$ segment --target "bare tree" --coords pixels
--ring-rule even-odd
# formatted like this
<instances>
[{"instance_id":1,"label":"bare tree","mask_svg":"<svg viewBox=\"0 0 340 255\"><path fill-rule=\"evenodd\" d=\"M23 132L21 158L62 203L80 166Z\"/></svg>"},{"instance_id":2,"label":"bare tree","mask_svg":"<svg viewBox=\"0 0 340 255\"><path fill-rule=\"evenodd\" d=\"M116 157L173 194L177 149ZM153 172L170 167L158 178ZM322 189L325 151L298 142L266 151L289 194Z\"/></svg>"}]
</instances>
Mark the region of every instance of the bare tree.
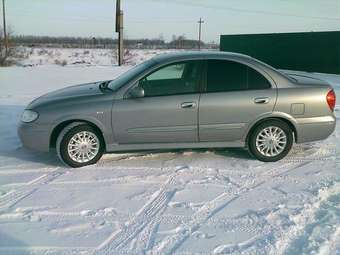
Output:
<instances>
[{"instance_id":1,"label":"bare tree","mask_svg":"<svg viewBox=\"0 0 340 255\"><path fill-rule=\"evenodd\" d=\"M4 41L3 36L4 34L3 29L0 25L0 51L1 55L2 55L4 48Z\"/></svg>"},{"instance_id":2,"label":"bare tree","mask_svg":"<svg viewBox=\"0 0 340 255\"><path fill-rule=\"evenodd\" d=\"M9 47L8 50L6 50L4 40L4 31L2 27L0 27L0 66L4 66L9 64L8 59L11 56L15 53L15 49L12 47L10 47L10 39L13 33L13 30L10 28L7 29L7 42Z\"/></svg>"}]
</instances>

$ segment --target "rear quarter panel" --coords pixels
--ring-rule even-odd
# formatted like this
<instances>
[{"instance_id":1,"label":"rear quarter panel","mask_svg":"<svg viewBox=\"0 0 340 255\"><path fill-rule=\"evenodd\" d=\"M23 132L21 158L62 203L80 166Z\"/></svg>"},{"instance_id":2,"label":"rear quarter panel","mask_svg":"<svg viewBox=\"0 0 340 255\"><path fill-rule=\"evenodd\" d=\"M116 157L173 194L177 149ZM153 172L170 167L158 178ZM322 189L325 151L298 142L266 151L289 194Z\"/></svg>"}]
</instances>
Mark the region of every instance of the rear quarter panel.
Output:
<instances>
[{"instance_id":1,"label":"rear quarter panel","mask_svg":"<svg viewBox=\"0 0 340 255\"><path fill-rule=\"evenodd\" d=\"M297 134L296 141L299 143L321 140L326 138L334 131L335 125L335 118L333 113L329 107L326 98L327 93L332 89L328 85L322 86L315 85L307 86L300 86L299 85L289 88L278 88L278 96L277 103L274 109L274 113L277 112L285 113L292 118L293 123L296 128Z\"/></svg>"}]
</instances>

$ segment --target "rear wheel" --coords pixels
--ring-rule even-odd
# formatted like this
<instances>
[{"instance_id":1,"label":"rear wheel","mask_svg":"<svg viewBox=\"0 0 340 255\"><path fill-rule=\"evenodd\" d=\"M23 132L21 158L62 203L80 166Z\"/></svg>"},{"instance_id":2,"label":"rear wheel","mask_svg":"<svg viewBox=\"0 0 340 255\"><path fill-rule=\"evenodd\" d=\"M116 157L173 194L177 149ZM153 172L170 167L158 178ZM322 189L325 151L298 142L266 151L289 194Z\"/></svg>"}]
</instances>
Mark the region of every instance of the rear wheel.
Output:
<instances>
[{"instance_id":1,"label":"rear wheel","mask_svg":"<svg viewBox=\"0 0 340 255\"><path fill-rule=\"evenodd\" d=\"M292 148L293 142L293 133L291 129L288 124L280 120L270 120L260 124L255 128L251 134L248 142L248 146L250 151L258 160L266 162L274 162L280 160L286 156Z\"/></svg>"},{"instance_id":2,"label":"rear wheel","mask_svg":"<svg viewBox=\"0 0 340 255\"><path fill-rule=\"evenodd\" d=\"M100 134L98 133L96 129L85 123L72 123L64 128L59 135L56 146L58 155L61 160L66 164L72 167L82 167L88 165L94 164L100 159L103 154L104 150L104 144Z\"/></svg>"}]
</instances>

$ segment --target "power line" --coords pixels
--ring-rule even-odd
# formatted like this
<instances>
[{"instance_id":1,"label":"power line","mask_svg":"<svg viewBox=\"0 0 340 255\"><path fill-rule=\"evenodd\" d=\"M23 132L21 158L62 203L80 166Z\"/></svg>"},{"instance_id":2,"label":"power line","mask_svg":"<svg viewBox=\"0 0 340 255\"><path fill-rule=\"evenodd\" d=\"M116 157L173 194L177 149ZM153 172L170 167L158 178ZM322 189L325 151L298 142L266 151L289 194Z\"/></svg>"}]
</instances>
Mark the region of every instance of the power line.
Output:
<instances>
[{"instance_id":1,"label":"power line","mask_svg":"<svg viewBox=\"0 0 340 255\"><path fill-rule=\"evenodd\" d=\"M6 16L14 18L19 16L22 17L28 17L41 20L41 18L48 18L49 20L53 20L62 22L73 21L86 22L103 23L112 24L112 18L106 17L99 17L91 18L82 16L64 17L51 16L49 15L48 17L41 15L22 13L15 13L17 14L12 13ZM154 22L161 23L191 23L193 22L192 18L191 20L187 19L167 18L166 19L160 18L151 18L147 19L126 19L126 22L130 23L139 24L150 23Z\"/></svg>"},{"instance_id":2,"label":"power line","mask_svg":"<svg viewBox=\"0 0 340 255\"><path fill-rule=\"evenodd\" d=\"M285 17L291 17L307 19L329 20L334 21L340 21L340 18L332 17L317 16L313 16L299 15L290 13L276 12L269 11L255 10L250 9L238 8L231 7L219 5L204 4L200 3L187 1L187 2L177 0L173 0L169 3L174 4L175 4L194 7L199 7L203 8L216 10L221 11L225 10L238 13L245 13L263 15L269 15ZM152 0L150 1L154 1L156 0Z\"/></svg>"},{"instance_id":3,"label":"power line","mask_svg":"<svg viewBox=\"0 0 340 255\"><path fill-rule=\"evenodd\" d=\"M306 19L331 20L336 21L340 21L340 18L335 17L315 16L310 16L294 14L290 13L278 12L259 10L255 10L243 8L238 8L220 5L207 4L195 2L187 0L188 1L178 0L173 0L169 2L162 1L166 4L175 4L187 6L191 6L221 11L225 10L238 13L245 13L262 15L264 14L276 16L289 17L301 18ZM47 18L57 19L59 20L90 21L107 23L112 22L112 17L104 17L98 16L94 18L90 18L78 16L66 17L58 18L60 17L51 17L50 14ZM185 19L180 20L174 17L168 17L165 19L162 17L158 17L156 18L151 18L140 20L127 19L130 23L145 23L155 21L163 23L175 23L174 19L176 19L176 22L182 22L189 23L193 21ZM42 17L44 16L34 13L30 14L32 15L28 15L26 10L21 13L16 14L18 15L22 16L37 17ZM150 1L159 3L159 0L148 0ZM17 16L14 13L9 16Z\"/></svg>"}]
</instances>

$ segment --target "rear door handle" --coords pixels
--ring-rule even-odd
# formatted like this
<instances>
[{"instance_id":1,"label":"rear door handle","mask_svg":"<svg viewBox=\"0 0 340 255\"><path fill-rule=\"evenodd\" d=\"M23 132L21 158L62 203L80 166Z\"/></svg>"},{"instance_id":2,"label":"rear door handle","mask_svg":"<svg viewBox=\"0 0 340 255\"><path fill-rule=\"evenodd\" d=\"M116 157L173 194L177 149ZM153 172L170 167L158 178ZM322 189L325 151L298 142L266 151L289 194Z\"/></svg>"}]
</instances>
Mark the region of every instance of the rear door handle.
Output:
<instances>
[{"instance_id":1,"label":"rear door handle","mask_svg":"<svg viewBox=\"0 0 340 255\"><path fill-rule=\"evenodd\" d=\"M184 102L181 104L181 108L186 109L191 108L195 108L196 107L196 103L194 102Z\"/></svg>"},{"instance_id":2,"label":"rear door handle","mask_svg":"<svg viewBox=\"0 0 340 255\"><path fill-rule=\"evenodd\" d=\"M258 97L260 98L255 98L254 101L256 104L268 104L270 100L270 98L268 97Z\"/></svg>"}]
</instances>

